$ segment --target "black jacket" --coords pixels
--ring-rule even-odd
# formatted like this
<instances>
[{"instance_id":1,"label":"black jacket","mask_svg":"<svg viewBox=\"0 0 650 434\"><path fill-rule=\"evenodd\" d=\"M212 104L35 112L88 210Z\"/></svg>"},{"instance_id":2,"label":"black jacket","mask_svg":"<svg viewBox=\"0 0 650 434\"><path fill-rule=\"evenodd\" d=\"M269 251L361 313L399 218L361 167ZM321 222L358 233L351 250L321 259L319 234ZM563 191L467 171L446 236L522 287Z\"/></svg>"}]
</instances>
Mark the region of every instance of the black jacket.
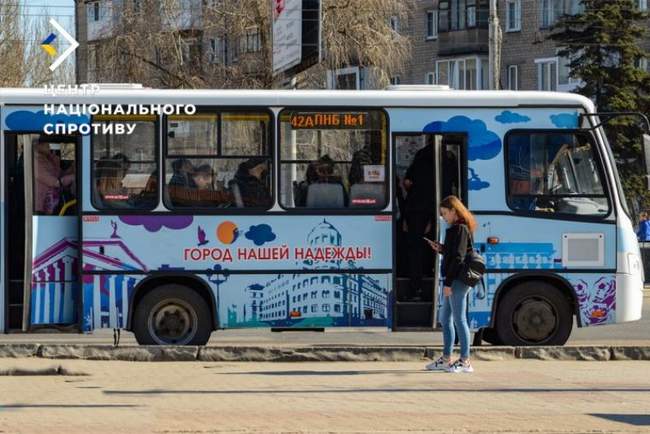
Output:
<instances>
[{"instance_id":1,"label":"black jacket","mask_svg":"<svg viewBox=\"0 0 650 434\"><path fill-rule=\"evenodd\" d=\"M411 181L412 185L408 191L405 203L406 207L406 213L421 213L434 215L436 209L434 188L435 184L434 162L433 145L428 145L417 152L411 165L406 172L405 178Z\"/></svg>"},{"instance_id":2,"label":"black jacket","mask_svg":"<svg viewBox=\"0 0 650 434\"><path fill-rule=\"evenodd\" d=\"M240 170L235 175L234 180L238 185L245 207L250 207L267 208L271 206L272 198L265 183L257 178L249 174L247 170Z\"/></svg>"},{"instance_id":3,"label":"black jacket","mask_svg":"<svg viewBox=\"0 0 650 434\"><path fill-rule=\"evenodd\" d=\"M451 286L453 280L457 279L464 263L466 255L471 247L470 234L468 227L464 224L455 224L446 229L445 240L442 251L442 274L444 277L444 286Z\"/></svg>"}]
</instances>

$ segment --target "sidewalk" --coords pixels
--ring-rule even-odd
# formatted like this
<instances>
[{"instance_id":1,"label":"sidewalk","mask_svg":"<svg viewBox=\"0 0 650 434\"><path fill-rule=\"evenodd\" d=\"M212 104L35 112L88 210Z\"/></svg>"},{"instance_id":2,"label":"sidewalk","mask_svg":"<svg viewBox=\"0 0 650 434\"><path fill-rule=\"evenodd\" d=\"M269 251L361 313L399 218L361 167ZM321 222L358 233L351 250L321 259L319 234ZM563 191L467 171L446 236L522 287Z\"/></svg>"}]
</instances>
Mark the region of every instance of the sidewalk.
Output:
<instances>
[{"instance_id":1,"label":"sidewalk","mask_svg":"<svg viewBox=\"0 0 650 434\"><path fill-rule=\"evenodd\" d=\"M209 362L165 363L58 361L38 359L0 359L0 431L8 433L169 433L394 433L590 433L638 433L650 429L650 364L643 362L590 363L587 370L584 363L574 362L506 361L498 363L474 361L475 372L471 374L451 374L425 371L423 362L374 363L213 363Z\"/></svg>"}]
</instances>

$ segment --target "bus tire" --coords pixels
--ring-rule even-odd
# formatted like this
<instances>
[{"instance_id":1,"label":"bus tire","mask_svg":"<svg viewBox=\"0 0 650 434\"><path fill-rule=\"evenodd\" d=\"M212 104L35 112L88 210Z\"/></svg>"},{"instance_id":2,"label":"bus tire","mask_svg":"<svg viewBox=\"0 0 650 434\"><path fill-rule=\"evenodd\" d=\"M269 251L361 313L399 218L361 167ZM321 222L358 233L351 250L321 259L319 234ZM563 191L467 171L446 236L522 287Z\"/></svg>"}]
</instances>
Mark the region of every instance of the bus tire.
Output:
<instances>
[{"instance_id":1,"label":"bus tire","mask_svg":"<svg viewBox=\"0 0 650 434\"><path fill-rule=\"evenodd\" d=\"M490 344L495 345L502 345L503 343L499 337L497 333L495 328L494 328L487 327L482 329L482 334L481 336L482 340Z\"/></svg>"},{"instance_id":2,"label":"bus tire","mask_svg":"<svg viewBox=\"0 0 650 434\"><path fill-rule=\"evenodd\" d=\"M531 281L517 285L505 294L499 304L497 312L496 323L497 336L503 344L513 346L556 345L564 345L568 339L572 329L573 321L573 316L569 302L566 297L559 289L552 285L541 281Z\"/></svg>"},{"instance_id":3,"label":"bus tire","mask_svg":"<svg viewBox=\"0 0 650 434\"><path fill-rule=\"evenodd\" d=\"M188 287L177 284L167 284L158 287L147 293L143 297L135 308L133 319L133 329L137 342L142 345L205 345L208 341L212 330L210 309L205 301L199 294Z\"/></svg>"}]
</instances>

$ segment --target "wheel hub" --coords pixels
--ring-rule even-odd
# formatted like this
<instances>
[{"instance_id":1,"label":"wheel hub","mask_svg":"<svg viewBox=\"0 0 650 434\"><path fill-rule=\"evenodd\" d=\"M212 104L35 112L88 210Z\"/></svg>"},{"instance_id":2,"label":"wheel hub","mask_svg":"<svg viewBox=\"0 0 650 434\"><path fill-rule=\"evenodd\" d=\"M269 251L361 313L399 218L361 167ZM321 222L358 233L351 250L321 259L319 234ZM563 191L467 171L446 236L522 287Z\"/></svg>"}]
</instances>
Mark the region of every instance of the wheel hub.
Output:
<instances>
[{"instance_id":1,"label":"wheel hub","mask_svg":"<svg viewBox=\"0 0 650 434\"><path fill-rule=\"evenodd\" d=\"M522 301L515 310L513 323L515 327L515 330L521 339L533 343L537 343L542 342L549 338L554 333L558 326L558 317L552 305L546 300L539 298L529 298Z\"/></svg>"},{"instance_id":2,"label":"wheel hub","mask_svg":"<svg viewBox=\"0 0 650 434\"><path fill-rule=\"evenodd\" d=\"M196 313L190 306L179 300L167 301L159 303L152 311L149 322L149 326L152 336L161 344L184 344L190 341L196 332L195 324L197 323Z\"/></svg>"}]
</instances>

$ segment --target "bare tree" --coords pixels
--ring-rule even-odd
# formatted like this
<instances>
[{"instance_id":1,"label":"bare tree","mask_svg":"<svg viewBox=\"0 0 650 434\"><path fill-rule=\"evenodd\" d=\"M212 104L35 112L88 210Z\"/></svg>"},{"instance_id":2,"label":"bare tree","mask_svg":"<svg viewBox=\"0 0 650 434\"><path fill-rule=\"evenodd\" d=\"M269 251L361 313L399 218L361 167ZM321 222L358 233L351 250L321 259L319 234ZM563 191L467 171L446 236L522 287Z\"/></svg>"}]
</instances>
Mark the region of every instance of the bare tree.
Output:
<instances>
[{"instance_id":1,"label":"bare tree","mask_svg":"<svg viewBox=\"0 0 650 434\"><path fill-rule=\"evenodd\" d=\"M388 84L390 77L397 75L401 72L409 57L411 48L410 37L398 30L408 28L410 14L413 9L413 2L409 0L322 0L322 35L324 54L322 63L305 72L304 79L311 87L325 87L325 70L333 70L349 66L360 66L372 69L376 87L382 87ZM397 30L393 29L391 22L398 26Z\"/></svg>"},{"instance_id":2,"label":"bare tree","mask_svg":"<svg viewBox=\"0 0 650 434\"><path fill-rule=\"evenodd\" d=\"M73 82L73 64L69 58L53 72L49 69L52 59L41 49L39 36L46 36L50 32L47 15L47 9L43 11L39 19L29 19L33 16L26 13L25 6L16 1L0 2L0 64L0 87L38 87L48 84L68 84Z\"/></svg>"},{"instance_id":3,"label":"bare tree","mask_svg":"<svg viewBox=\"0 0 650 434\"><path fill-rule=\"evenodd\" d=\"M188 10L180 0L145 0L138 3L137 9L130 2L114 13L113 36L99 46L100 81L132 81L155 87L218 88L270 88L282 81L282 77L274 78L272 74L271 5L270 0L191 0ZM379 85L387 84L388 78L401 71L410 51L410 38L391 29L391 19L398 20L404 27L408 22L411 0L323 0L322 38L325 54L323 63L310 69L302 78L310 87L325 87L326 71L352 65L373 68Z\"/></svg>"}]
</instances>

